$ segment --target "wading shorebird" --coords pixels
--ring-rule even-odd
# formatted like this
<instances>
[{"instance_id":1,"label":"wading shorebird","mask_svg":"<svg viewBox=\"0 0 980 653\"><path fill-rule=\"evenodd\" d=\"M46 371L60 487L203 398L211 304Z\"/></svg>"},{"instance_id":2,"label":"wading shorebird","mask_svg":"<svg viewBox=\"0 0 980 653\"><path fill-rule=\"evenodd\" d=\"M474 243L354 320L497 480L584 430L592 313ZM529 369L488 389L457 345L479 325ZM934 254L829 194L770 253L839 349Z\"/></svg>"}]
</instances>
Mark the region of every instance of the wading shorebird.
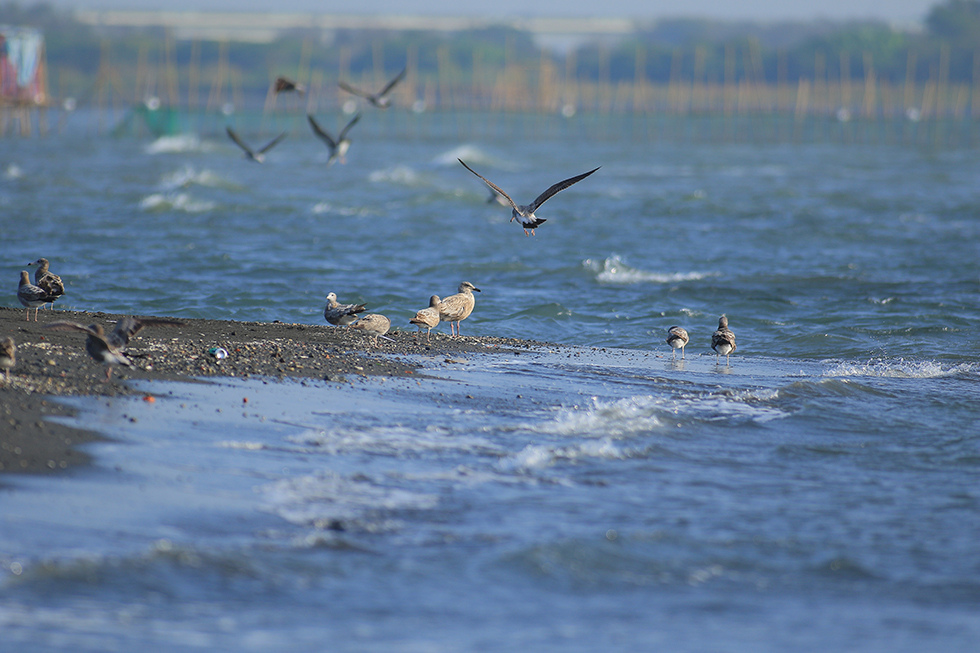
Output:
<instances>
[{"instance_id":1,"label":"wading shorebird","mask_svg":"<svg viewBox=\"0 0 980 653\"><path fill-rule=\"evenodd\" d=\"M356 88L343 81L339 81L338 86L342 89L356 96L363 98L376 107L382 109L388 108L392 101L386 96L394 87L397 83L403 79L407 72L407 68L404 68L397 76L387 83L385 87L377 94L373 94Z\"/></svg>"},{"instance_id":2,"label":"wading shorebird","mask_svg":"<svg viewBox=\"0 0 980 653\"><path fill-rule=\"evenodd\" d=\"M265 159L264 155L287 136L287 132L283 132L278 136L258 150L254 150L241 139L230 127L226 127L226 131L231 140L243 150L245 157L258 163L263 163Z\"/></svg>"},{"instance_id":3,"label":"wading shorebird","mask_svg":"<svg viewBox=\"0 0 980 653\"><path fill-rule=\"evenodd\" d=\"M93 324L86 326L71 321L58 321L43 326L47 329L67 331L79 331L87 334L86 351L97 362L106 363L106 381L109 381L114 366L134 367L132 363L125 355L126 349L130 341L142 328L150 326L183 326L182 322L164 318L146 318L124 317L119 319L113 331L107 334L101 325Z\"/></svg>"},{"instance_id":4,"label":"wading shorebird","mask_svg":"<svg viewBox=\"0 0 980 653\"><path fill-rule=\"evenodd\" d=\"M601 166L587 172L554 184L542 193L529 205L518 205L514 200L495 184L475 171L459 158L458 160L465 168L478 177L493 191L503 197L512 208L512 215L511 222L518 219L526 235L534 235L536 228L547 220L535 217L535 211L545 202L559 192L584 179L599 170Z\"/></svg>"},{"instance_id":5,"label":"wading shorebird","mask_svg":"<svg viewBox=\"0 0 980 653\"><path fill-rule=\"evenodd\" d=\"M675 350L678 348L682 350L682 358L685 358L685 353L684 349L689 340L689 336L686 330L678 326L673 326L668 329L668 334L666 341L671 347L672 358L675 358Z\"/></svg>"},{"instance_id":6,"label":"wading shorebird","mask_svg":"<svg viewBox=\"0 0 980 653\"><path fill-rule=\"evenodd\" d=\"M319 125L313 116L308 114L308 120L314 132L329 148L330 154L327 165L332 165L338 158L342 164L346 163L345 156L351 144L351 140L346 137L347 132L359 121L361 114L355 115L340 132L336 140Z\"/></svg>"},{"instance_id":7,"label":"wading shorebird","mask_svg":"<svg viewBox=\"0 0 980 653\"><path fill-rule=\"evenodd\" d=\"M459 336L459 323L471 314L475 306L475 298L472 293L482 291L469 282L465 281L458 286L458 293L441 300L439 311L441 320L449 322L451 329L451 336ZM455 332L452 330L455 324Z\"/></svg>"},{"instance_id":8,"label":"wading shorebird","mask_svg":"<svg viewBox=\"0 0 980 653\"><path fill-rule=\"evenodd\" d=\"M719 319L718 329L713 333L712 337L711 346L716 352L718 359L722 355L726 355L726 365L729 364L729 357L737 348L734 334L728 327L728 319L726 315L722 315Z\"/></svg>"}]
</instances>

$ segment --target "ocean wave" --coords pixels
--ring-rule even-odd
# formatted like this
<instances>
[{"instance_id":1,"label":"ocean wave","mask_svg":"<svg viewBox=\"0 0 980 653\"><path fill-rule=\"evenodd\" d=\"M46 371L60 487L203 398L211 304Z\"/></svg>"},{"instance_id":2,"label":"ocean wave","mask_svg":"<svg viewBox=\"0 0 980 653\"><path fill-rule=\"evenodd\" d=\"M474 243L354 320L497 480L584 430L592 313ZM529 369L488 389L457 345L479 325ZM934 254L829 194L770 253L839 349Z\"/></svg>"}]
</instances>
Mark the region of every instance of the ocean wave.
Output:
<instances>
[{"instance_id":1,"label":"ocean wave","mask_svg":"<svg viewBox=\"0 0 980 653\"><path fill-rule=\"evenodd\" d=\"M598 282L608 284L671 283L700 280L715 275L715 273L699 272L678 272L672 273L652 272L632 267L624 262L620 257L615 255L601 260L593 259L585 259L581 265L594 273Z\"/></svg>"},{"instance_id":2,"label":"ocean wave","mask_svg":"<svg viewBox=\"0 0 980 653\"><path fill-rule=\"evenodd\" d=\"M162 136L146 146L143 150L148 154L167 154L193 152L207 149L197 135L193 134L183 134L172 136Z\"/></svg>"},{"instance_id":3,"label":"ocean wave","mask_svg":"<svg viewBox=\"0 0 980 653\"><path fill-rule=\"evenodd\" d=\"M373 183L393 183L413 187L426 185L424 176L410 166L400 165L371 172L368 177L369 181Z\"/></svg>"},{"instance_id":4,"label":"ocean wave","mask_svg":"<svg viewBox=\"0 0 980 653\"><path fill-rule=\"evenodd\" d=\"M164 176L161 181L160 186L165 189L170 190L175 190L179 188L185 188L189 186L199 186L213 188L230 188L235 186L231 182L223 178L219 175L209 170L203 170L199 171L191 166L186 166L178 170Z\"/></svg>"},{"instance_id":5,"label":"ocean wave","mask_svg":"<svg viewBox=\"0 0 980 653\"><path fill-rule=\"evenodd\" d=\"M24 175L23 171L19 165L15 164L9 164L4 170L3 177L9 180L21 179Z\"/></svg>"},{"instance_id":6,"label":"ocean wave","mask_svg":"<svg viewBox=\"0 0 980 653\"><path fill-rule=\"evenodd\" d=\"M260 488L265 500L267 509L292 524L328 528L338 521L343 523L356 522L365 527L382 527L387 521L383 514L399 511L431 509L438 505L439 499L436 494L413 492L408 490L376 484L366 477L346 477L333 472L324 472L319 474L281 480Z\"/></svg>"},{"instance_id":7,"label":"ocean wave","mask_svg":"<svg viewBox=\"0 0 980 653\"><path fill-rule=\"evenodd\" d=\"M423 431L407 427L362 427L355 428L332 428L328 430L312 429L287 438L289 442L306 447L314 447L315 451L331 455L354 453L367 453L393 456L412 455L428 452L460 452L471 453L488 452L495 455L501 451L489 441L478 437L455 434L442 427L430 426Z\"/></svg>"},{"instance_id":8,"label":"ocean wave","mask_svg":"<svg viewBox=\"0 0 980 653\"><path fill-rule=\"evenodd\" d=\"M566 446L542 445L528 445L522 450L500 460L497 465L501 470L509 472L524 472L551 467L559 462L575 462L588 459L621 460L642 454L634 448L624 446L607 437L599 440L588 441Z\"/></svg>"},{"instance_id":9,"label":"ocean wave","mask_svg":"<svg viewBox=\"0 0 980 653\"><path fill-rule=\"evenodd\" d=\"M470 144L463 144L438 155L433 159L433 163L439 166L448 167L458 166L460 165L457 159L462 159L468 163L485 164L491 164L494 160L480 148L478 146Z\"/></svg>"},{"instance_id":10,"label":"ocean wave","mask_svg":"<svg viewBox=\"0 0 980 653\"><path fill-rule=\"evenodd\" d=\"M973 363L945 364L935 361L908 361L904 359L870 361L864 364L848 363L841 362L823 374L828 377L877 377L900 378L918 378L923 379L956 376L967 374L975 374L980 372L980 365Z\"/></svg>"},{"instance_id":11,"label":"ocean wave","mask_svg":"<svg viewBox=\"0 0 980 653\"><path fill-rule=\"evenodd\" d=\"M143 198L140 202L139 206L141 210L150 211L179 210L188 213L200 213L209 211L215 208L216 202L195 199L186 193L156 193Z\"/></svg>"}]
</instances>

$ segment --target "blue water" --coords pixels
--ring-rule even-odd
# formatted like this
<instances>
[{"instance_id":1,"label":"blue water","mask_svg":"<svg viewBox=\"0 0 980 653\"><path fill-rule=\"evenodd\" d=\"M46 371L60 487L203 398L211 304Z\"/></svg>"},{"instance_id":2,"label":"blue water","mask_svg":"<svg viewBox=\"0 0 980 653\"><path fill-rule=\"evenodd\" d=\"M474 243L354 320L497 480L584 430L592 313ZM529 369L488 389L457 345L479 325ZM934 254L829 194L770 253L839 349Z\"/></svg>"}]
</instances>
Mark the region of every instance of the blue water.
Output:
<instances>
[{"instance_id":1,"label":"blue water","mask_svg":"<svg viewBox=\"0 0 980 653\"><path fill-rule=\"evenodd\" d=\"M974 149L829 139L817 142L714 142L609 121L600 128L546 117L374 114L357 125L347 164L324 169L327 152L305 129L302 117L270 119L263 134L241 130L255 143L286 127L292 132L262 166L246 161L218 129L170 139L108 138L78 127L45 139L5 140L0 151L0 222L4 234L31 232L4 245L3 262L11 284L26 262L45 255L69 286L65 305L84 310L321 324L325 293L367 303L402 327L431 294L448 295L465 279L483 289L462 333L533 338L563 347L417 359L431 379L357 379L352 383L239 381L140 384L159 399L72 399L80 423L113 438L91 448L94 465L55 477L5 477L0 514L0 629L10 650L255 650L448 651L471 650L881 651L972 650L980 638L980 336L980 162ZM552 199L537 214L549 220L529 239L455 160L459 157L525 203L554 181L602 165L600 172ZM719 314L727 313L739 344L730 366L717 362L708 345ZM686 361L672 361L663 337L674 323L692 333Z\"/></svg>"}]
</instances>

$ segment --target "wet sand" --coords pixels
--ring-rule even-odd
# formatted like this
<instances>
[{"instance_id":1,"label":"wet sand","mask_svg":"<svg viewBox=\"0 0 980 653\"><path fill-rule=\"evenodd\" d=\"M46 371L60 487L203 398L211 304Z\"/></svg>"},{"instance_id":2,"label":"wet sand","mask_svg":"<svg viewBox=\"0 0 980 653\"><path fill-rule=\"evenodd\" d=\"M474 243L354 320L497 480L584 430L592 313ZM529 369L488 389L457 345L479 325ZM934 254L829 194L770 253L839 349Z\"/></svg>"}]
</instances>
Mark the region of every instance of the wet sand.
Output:
<instances>
[{"instance_id":1,"label":"wet sand","mask_svg":"<svg viewBox=\"0 0 980 653\"><path fill-rule=\"evenodd\" d=\"M109 332L121 315L42 309L38 322L25 321L25 310L0 307L0 337L11 336L17 343L17 362L7 383L0 377L0 472L46 473L88 463L89 457L76 446L101 439L97 433L61 425L46 418L70 415L72 410L52 399L61 396L113 396L137 394L127 380L205 380L209 377L311 378L340 382L367 375L405 376L419 373L417 364L403 357L413 355L446 356L448 361L456 354L474 352L517 351L542 344L525 340L466 336L455 338L433 331L430 343L411 326L388 333L392 341L382 340L374 347L372 337L349 328L300 324L244 322L188 319L179 327L146 327L131 342L127 352L135 368L115 367L110 382L105 382L105 366L92 360L85 350L85 333L48 330L42 326L62 319L86 325L99 323ZM221 347L229 354L220 361L210 350Z\"/></svg>"}]
</instances>

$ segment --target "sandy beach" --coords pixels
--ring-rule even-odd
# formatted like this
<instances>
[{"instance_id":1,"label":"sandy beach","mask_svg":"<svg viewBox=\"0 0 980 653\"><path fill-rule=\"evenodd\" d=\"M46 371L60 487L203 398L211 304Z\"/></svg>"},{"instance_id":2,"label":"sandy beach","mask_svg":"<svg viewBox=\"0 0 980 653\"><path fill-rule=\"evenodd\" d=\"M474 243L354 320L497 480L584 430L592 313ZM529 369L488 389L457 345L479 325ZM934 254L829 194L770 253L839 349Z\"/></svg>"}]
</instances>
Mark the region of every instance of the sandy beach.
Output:
<instances>
[{"instance_id":1,"label":"sandy beach","mask_svg":"<svg viewBox=\"0 0 980 653\"><path fill-rule=\"evenodd\" d=\"M135 365L133 369L115 367L110 381L105 382L105 366L92 360L85 350L85 333L44 329L45 324L64 319L84 324L102 324L109 332L120 315L44 309L37 322L25 320L25 310L0 307L0 337L12 336L17 344L17 361L6 384L0 377L0 472L48 473L87 463L89 457L76 446L100 439L97 433L64 426L45 418L70 415L70 409L51 398L76 395L113 396L137 393L126 382L132 379L189 380L217 377L311 378L339 382L366 375L403 376L417 374L418 364L400 357L413 355L452 356L461 353L524 349L540 343L514 339L464 336L457 338L433 331L430 343L411 328L395 329L375 347L372 337L348 328L301 324L244 322L190 319L178 327L152 327L143 329L131 342L127 353ZM228 356L220 360L212 352L216 348L224 349Z\"/></svg>"}]
</instances>

